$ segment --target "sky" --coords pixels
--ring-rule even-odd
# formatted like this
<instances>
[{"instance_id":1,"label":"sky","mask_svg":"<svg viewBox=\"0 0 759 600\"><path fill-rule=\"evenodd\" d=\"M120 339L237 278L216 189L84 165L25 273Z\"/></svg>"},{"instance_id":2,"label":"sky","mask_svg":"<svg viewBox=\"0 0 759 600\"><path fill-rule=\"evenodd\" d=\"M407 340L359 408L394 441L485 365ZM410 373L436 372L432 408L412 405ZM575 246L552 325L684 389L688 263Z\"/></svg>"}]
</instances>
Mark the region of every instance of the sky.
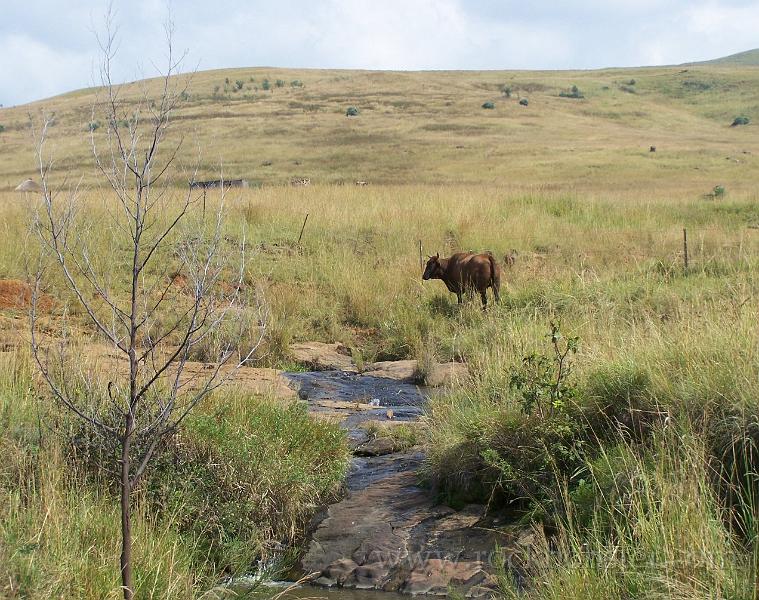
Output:
<instances>
[{"instance_id":1,"label":"sky","mask_svg":"<svg viewBox=\"0 0 759 600\"><path fill-rule=\"evenodd\" d=\"M114 74L123 82L157 74L155 66L165 62L166 48L163 26L169 13L174 24L174 47L186 53L185 70L256 66L414 70L421 69L571 69L671 64L710 59L759 47L759 0L235 0L113 0L118 46ZM96 34L103 34L108 0L0 0L0 105L16 105L99 83L96 73L100 55Z\"/></svg>"}]
</instances>

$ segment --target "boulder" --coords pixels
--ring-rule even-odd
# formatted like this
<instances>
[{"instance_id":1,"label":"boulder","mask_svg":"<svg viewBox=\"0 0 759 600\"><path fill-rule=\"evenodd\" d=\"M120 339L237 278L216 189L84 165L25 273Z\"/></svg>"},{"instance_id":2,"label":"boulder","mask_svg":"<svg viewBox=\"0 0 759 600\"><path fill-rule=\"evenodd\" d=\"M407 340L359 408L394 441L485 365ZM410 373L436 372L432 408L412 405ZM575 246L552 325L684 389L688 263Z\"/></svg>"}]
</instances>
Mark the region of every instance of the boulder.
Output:
<instances>
[{"instance_id":1,"label":"boulder","mask_svg":"<svg viewBox=\"0 0 759 600\"><path fill-rule=\"evenodd\" d=\"M290 345L290 354L294 360L305 365L315 370L338 370L350 372L359 372L352 359L350 349L340 343L305 342Z\"/></svg>"}]
</instances>

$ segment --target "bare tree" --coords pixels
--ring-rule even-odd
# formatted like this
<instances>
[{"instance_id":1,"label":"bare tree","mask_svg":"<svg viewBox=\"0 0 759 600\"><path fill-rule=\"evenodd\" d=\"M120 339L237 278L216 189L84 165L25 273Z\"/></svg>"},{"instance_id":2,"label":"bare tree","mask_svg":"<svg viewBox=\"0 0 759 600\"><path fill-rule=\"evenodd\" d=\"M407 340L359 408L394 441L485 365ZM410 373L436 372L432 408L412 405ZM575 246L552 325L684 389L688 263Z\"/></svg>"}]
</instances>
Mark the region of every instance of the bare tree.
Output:
<instances>
[{"instance_id":1,"label":"bare tree","mask_svg":"<svg viewBox=\"0 0 759 600\"><path fill-rule=\"evenodd\" d=\"M177 428L198 403L234 375L235 370L250 360L261 341L266 327L266 307L258 292L244 282L246 253L244 236L235 242L223 234L225 191L222 184L218 205L208 217L186 181L194 181L196 170L184 168L179 157L183 139L171 133L172 117L186 93L188 79L175 76L182 61L173 55L171 23L166 26L168 63L159 80L131 86L114 84L112 73L116 36L109 10L102 49L102 90L93 104L92 123L103 122L98 129L91 125L90 143L101 187L93 192L66 178L58 185L52 184L55 162L46 149L51 119L43 117L41 127L33 128L42 192L31 223L43 253L34 277L31 325L33 356L54 399L115 448L114 466L120 491L122 547L120 565L124 597L128 600L134 596L130 502L161 442ZM78 306L92 332L119 357L105 375L77 366L76 346L70 336L62 334L53 341L41 333L40 300L43 284L53 276L62 277L73 303ZM103 223L93 218L94 196L103 200ZM190 360L202 346L205 363L200 369ZM251 340L241 353L237 342L243 333ZM102 255L104 236L112 245L107 258Z\"/></svg>"}]
</instances>

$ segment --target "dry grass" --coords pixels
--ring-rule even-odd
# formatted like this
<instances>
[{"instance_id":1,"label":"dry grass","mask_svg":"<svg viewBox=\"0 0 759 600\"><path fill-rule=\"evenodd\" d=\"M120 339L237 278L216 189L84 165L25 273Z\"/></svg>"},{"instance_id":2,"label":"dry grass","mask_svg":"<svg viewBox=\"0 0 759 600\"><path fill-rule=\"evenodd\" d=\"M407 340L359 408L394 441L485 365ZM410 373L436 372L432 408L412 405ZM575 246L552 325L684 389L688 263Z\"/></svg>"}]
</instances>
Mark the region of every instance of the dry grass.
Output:
<instances>
[{"instance_id":1,"label":"dry grass","mask_svg":"<svg viewBox=\"0 0 759 600\"><path fill-rule=\"evenodd\" d=\"M200 177L217 178L215 167L223 158L225 174L266 184L230 195L225 233L230 241L247 240L246 284L261 284L273 314L266 344L257 358L266 365L289 366L288 344L300 340L340 341L364 359L409 358L468 361L474 376L470 386L434 402L427 425L430 471L462 485L471 478L470 466L480 458L466 453L468 440L503 434L499 419L519 411L508 388L509 374L525 354L543 344L550 319L561 320L564 333L581 337L576 375L583 390L612 397L642 373L647 398L684 415L710 414L717 408L749 416L756 414L759 289L758 139L752 127L729 128L735 114L756 115L759 68L703 67L582 72L395 73L239 70L198 73L193 80L187 105L179 112L177 124L187 136L185 159L194 159L195 140L203 149ZM57 111L51 142L61 160L57 171L81 174L87 189L82 197L92 256L111 273L116 294L121 267L119 234L103 224L109 197L95 185L86 147L91 90L36 104ZM505 272L506 289L501 304L483 314L474 302L459 308L440 282L421 282L418 240L428 253L491 249L499 258L516 248L517 263ZM0 191L0 279L23 279L28 247L25 220L35 197ZM25 108L0 109L0 186L8 190L33 171ZM668 473L683 474L673 458L650 487L663 498L683 497L694 511L707 496L700 482L681 478L683 488L660 489ZM694 517L729 566L714 578L725 577L744 555L726 543L708 508ZM71 305L60 281L51 273L45 284L56 301L53 318ZM265 78L304 81L304 87L244 91ZM588 591L572 577L571 562L566 579L544 589L546 598L563 585ZM213 92L227 77L245 81L242 92ZM682 227L689 229L690 268L683 269ZM586 96L581 101L557 96L575 83ZM311 178L315 185L299 189L285 185L294 176ZM702 196L719 183L728 190L724 198L708 200ZM647 540L682 527L677 518ZM301 245L295 244L306 212L310 215ZM500 85L512 85L514 97L501 99ZM344 117L348 104L360 107L360 117ZM479 109L487 99L496 102L495 111ZM620 88L633 77L635 94ZM518 106L518 96L529 96L529 107ZM369 187L353 186L356 179L370 181Z\"/></svg>"},{"instance_id":2,"label":"dry grass","mask_svg":"<svg viewBox=\"0 0 759 600\"><path fill-rule=\"evenodd\" d=\"M548 190L606 190L705 193L721 182L730 191L748 191L756 184L759 143L752 126L729 128L733 118L741 113L758 120L759 68L711 65L680 68L617 69L570 72L389 72L253 69L207 71L193 75L186 104L176 115L176 132L185 136L184 158L193 164L201 147L200 178L217 178L220 163L227 178L243 177L257 183L286 185L293 177L309 177L313 183L368 181L371 185L405 183L494 184L514 191L537 185ZM59 172L72 171L90 183L96 178L89 152L89 130L94 90L83 90L20 107L0 109L0 123L7 127L0 135L0 189L13 189L23 178L34 175L27 116L43 110L57 115L50 137L57 150ZM558 93L576 83L586 98L582 100L559 98ZM263 79L287 81L287 86L266 92L260 89ZM226 78L245 82L241 92L223 92ZM347 106L360 107L360 117L345 117ZM512 87L512 98L506 98L499 92L503 84ZM494 101L496 110L481 110L484 101ZM620 88L634 78L633 94ZM141 86L132 86L124 95L141 93ZM529 107L519 106L518 97L529 97ZM104 138L105 125L95 131L95 139ZM159 84L154 80L144 84L149 93ZM303 82L303 88L289 87L295 78Z\"/></svg>"}]
</instances>

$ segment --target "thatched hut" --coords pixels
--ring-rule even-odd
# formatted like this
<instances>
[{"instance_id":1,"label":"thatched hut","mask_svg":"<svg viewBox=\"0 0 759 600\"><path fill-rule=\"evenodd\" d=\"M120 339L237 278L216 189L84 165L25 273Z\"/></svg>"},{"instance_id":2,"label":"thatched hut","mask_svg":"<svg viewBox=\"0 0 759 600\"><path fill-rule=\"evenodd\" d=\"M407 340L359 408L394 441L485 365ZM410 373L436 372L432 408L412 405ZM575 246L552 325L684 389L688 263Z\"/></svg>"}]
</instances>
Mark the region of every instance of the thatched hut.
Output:
<instances>
[{"instance_id":1,"label":"thatched hut","mask_svg":"<svg viewBox=\"0 0 759 600\"><path fill-rule=\"evenodd\" d=\"M20 183L15 189L16 192L42 192L42 188L40 185L30 178L28 178Z\"/></svg>"}]
</instances>

